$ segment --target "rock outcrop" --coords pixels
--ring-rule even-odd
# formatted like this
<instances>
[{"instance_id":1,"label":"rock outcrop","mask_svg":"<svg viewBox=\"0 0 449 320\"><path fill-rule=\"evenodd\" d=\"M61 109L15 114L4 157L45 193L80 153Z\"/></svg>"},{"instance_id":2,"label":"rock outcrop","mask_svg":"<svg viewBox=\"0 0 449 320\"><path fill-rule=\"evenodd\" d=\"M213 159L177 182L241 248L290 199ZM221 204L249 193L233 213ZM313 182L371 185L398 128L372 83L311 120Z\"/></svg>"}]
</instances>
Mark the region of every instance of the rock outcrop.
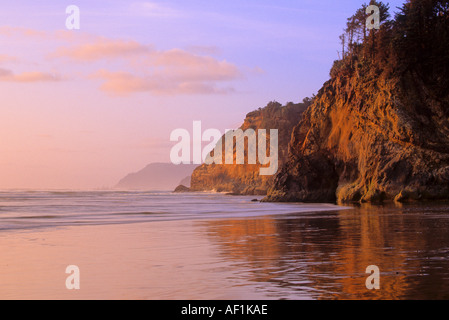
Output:
<instances>
[{"instance_id":1,"label":"rock outcrop","mask_svg":"<svg viewBox=\"0 0 449 320\"><path fill-rule=\"evenodd\" d=\"M265 201L336 202L365 202L449 199L449 102L448 71L449 59L447 48L449 26L447 12L437 12L430 10L414 13L422 3L412 1L404 6L403 14L398 16L398 21L388 24L369 38L342 61L338 61L331 74L331 78L319 92L299 123L294 129L289 147L288 161L279 171ZM425 24L426 30L413 30ZM411 19L417 19L416 24L412 24Z\"/></svg>"},{"instance_id":2,"label":"rock outcrop","mask_svg":"<svg viewBox=\"0 0 449 320\"><path fill-rule=\"evenodd\" d=\"M257 195L266 195L268 189L272 184L274 176L266 176L260 175L261 164L245 164L241 165L231 164L204 164L195 169L191 177L191 191L207 191L226 192L234 194ZM278 161L280 166L288 159L287 147L291 137L292 130L309 104L307 100L303 103L297 104L290 103L284 106L276 102L269 103L265 108L261 108L248 114L245 119L243 125L239 128L244 131L248 129L255 129L253 130L266 129L268 133L270 129L278 129L278 136L279 154Z\"/></svg>"},{"instance_id":3,"label":"rock outcrop","mask_svg":"<svg viewBox=\"0 0 449 320\"><path fill-rule=\"evenodd\" d=\"M184 193L191 192L190 188L186 186L181 184L182 185L177 186L174 191L174 193Z\"/></svg>"},{"instance_id":4,"label":"rock outcrop","mask_svg":"<svg viewBox=\"0 0 449 320\"><path fill-rule=\"evenodd\" d=\"M271 104L261 110L248 114L241 129L279 129L279 157L280 169L275 177L265 177L258 174L260 165L202 165L195 170L192 176L192 191L212 190L241 194L268 194L264 201L333 202L380 202L386 200L406 201L411 200L449 200L449 6L440 1L407 0L394 20L389 20L388 6L376 1L370 1L382 9L380 29L368 31L365 24L366 5L360 9L349 19L345 35L341 37L344 49L342 59L335 62L330 74L332 78L325 83L305 112L305 105L289 105L285 107Z\"/></svg>"}]
</instances>

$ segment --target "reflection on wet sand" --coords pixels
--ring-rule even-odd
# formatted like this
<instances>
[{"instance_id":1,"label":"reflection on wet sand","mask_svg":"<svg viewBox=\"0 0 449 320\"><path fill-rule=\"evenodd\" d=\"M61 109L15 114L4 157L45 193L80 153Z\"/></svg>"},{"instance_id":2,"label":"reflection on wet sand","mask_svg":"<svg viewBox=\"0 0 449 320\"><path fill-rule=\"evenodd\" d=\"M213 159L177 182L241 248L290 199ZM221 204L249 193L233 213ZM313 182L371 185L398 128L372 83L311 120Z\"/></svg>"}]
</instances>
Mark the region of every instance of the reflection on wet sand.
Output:
<instances>
[{"instance_id":1,"label":"reflection on wet sand","mask_svg":"<svg viewBox=\"0 0 449 320\"><path fill-rule=\"evenodd\" d=\"M202 222L207 228L207 233L219 250L220 255L246 271L245 276L250 275L251 281L259 283L272 298L365 299L449 299L449 206L442 204L429 206L377 206L365 205L348 210L283 217L269 217L256 219L214 220ZM380 290L368 290L365 285L365 281L368 276L365 272L368 265L377 265L381 271Z\"/></svg>"}]
</instances>

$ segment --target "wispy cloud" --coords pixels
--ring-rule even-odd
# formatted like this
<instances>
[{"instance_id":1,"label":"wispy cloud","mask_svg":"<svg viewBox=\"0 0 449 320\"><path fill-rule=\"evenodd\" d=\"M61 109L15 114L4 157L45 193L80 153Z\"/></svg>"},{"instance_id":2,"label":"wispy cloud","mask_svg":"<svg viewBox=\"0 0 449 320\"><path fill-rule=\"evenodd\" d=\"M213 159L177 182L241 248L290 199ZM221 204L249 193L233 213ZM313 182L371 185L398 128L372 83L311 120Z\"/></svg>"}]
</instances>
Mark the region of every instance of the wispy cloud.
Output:
<instances>
[{"instance_id":1,"label":"wispy cloud","mask_svg":"<svg viewBox=\"0 0 449 320\"><path fill-rule=\"evenodd\" d=\"M105 82L101 85L101 89L109 93L120 95L125 95L137 92L150 92L154 94L161 95L197 94L226 94L234 91L234 88L220 88L214 83L203 81L190 81L174 80L168 77L146 75L142 76L133 74L126 72L112 72L105 70L99 70L99 71L91 75L90 78L95 79L101 79Z\"/></svg>"},{"instance_id":2,"label":"wispy cloud","mask_svg":"<svg viewBox=\"0 0 449 320\"><path fill-rule=\"evenodd\" d=\"M138 55L148 53L151 51L150 46L143 45L135 41L114 40L110 39L102 38L93 43L87 43L72 47L61 47L54 52L50 57L67 57L74 60L85 61L89 61L100 60L110 58L125 58L129 56Z\"/></svg>"},{"instance_id":3,"label":"wispy cloud","mask_svg":"<svg viewBox=\"0 0 449 320\"><path fill-rule=\"evenodd\" d=\"M0 26L0 35L5 36L13 37L18 36L43 38L47 36L46 32L24 27L4 26Z\"/></svg>"},{"instance_id":4,"label":"wispy cloud","mask_svg":"<svg viewBox=\"0 0 449 320\"><path fill-rule=\"evenodd\" d=\"M99 62L107 59L126 63L125 68L120 71L113 71L102 69L89 75L89 79L101 79L105 82L101 86L101 90L115 94L129 94L135 92L150 92L156 94L202 94L227 93L234 90L229 88L224 89L218 87L218 83L235 80L243 76L241 70L235 65L225 60L220 60L207 55L201 55L177 48L169 50L155 50L153 46L132 41L116 40L103 38L97 41L79 44L75 46L59 48L50 56L60 58L69 58L75 61L86 62Z\"/></svg>"},{"instance_id":5,"label":"wispy cloud","mask_svg":"<svg viewBox=\"0 0 449 320\"><path fill-rule=\"evenodd\" d=\"M83 63L82 71L77 74L84 79L103 80L100 89L111 94L125 95L137 92L146 92L159 95L198 94L223 94L235 92L230 82L243 78L249 68L240 67L224 59L219 59L213 56L219 52L219 48L212 46L194 46L183 49L175 48L167 50L157 50L153 44L142 43L131 39L115 39L97 36L90 34L61 31L45 32L23 28L1 27L0 33L22 37L23 35L44 37L46 42L53 51L40 53L50 62L64 69L64 73L70 74L76 68L73 63L67 65L63 59L67 59L74 63ZM65 80L61 76L51 73L34 71L15 74L11 69L0 69L0 81L17 82L23 83L60 81ZM156 10L161 8L149 1L145 6ZM9 60L13 57L0 55L0 62ZM65 66L71 66L67 70Z\"/></svg>"},{"instance_id":6,"label":"wispy cloud","mask_svg":"<svg viewBox=\"0 0 449 320\"><path fill-rule=\"evenodd\" d=\"M14 74L11 70L7 69L0 68L0 81L7 82L29 83L32 82L55 82L64 80L59 75L41 72L25 72L18 74Z\"/></svg>"},{"instance_id":7,"label":"wispy cloud","mask_svg":"<svg viewBox=\"0 0 449 320\"><path fill-rule=\"evenodd\" d=\"M5 54L0 54L0 63L2 63L15 62L19 60L15 57Z\"/></svg>"},{"instance_id":8,"label":"wispy cloud","mask_svg":"<svg viewBox=\"0 0 449 320\"><path fill-rule=\"evenodd\" d=\"M149 67L162 67L161 75L169 76L170 78L179 80L200 81L227 81L237 79L243 75L237 66L224 60L220 61L210 56L202 56L193 54L180 49L174 49L166 51L160 51L152 54L151 59L148 60Z\"/></svg>"}]
</instances>

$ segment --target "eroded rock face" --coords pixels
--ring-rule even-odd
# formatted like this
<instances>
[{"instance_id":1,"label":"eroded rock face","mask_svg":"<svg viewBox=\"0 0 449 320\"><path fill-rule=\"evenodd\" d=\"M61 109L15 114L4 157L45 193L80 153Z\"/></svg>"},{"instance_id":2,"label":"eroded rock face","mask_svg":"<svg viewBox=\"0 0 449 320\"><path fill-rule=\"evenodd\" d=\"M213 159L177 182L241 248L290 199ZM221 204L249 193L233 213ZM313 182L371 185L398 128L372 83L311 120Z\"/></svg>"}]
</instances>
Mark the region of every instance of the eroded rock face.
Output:
<instances>
[{"instance_id":1,"label":"eroded rock face","mask_svg":"<svg viewBox=\"0 0 449 320\"><path fill-rule=\"evenodd\" d=\"M246 164L242 165L230 164L214 164L208 165L204 164L194 170L191 179L191 191L207 191L226 192L234 194L255 195L266 195L268 189L273 183L274 176L266 176L260 175L261 164L252 165ZM260 129L266 129L268 133L270 129L278 129L279 149L279 167L287 160L288 152L288 144L291 138L291 132L300 119L301 115L309 104L296 104L290 103L286 106L282 106L279 103L271 102L264 108L252 112L247 115L242 126L239 128L244 131L248 129L254 129L256 132ZM246 157L246 148L245 151L245 163L248 163ZM269 134L267 138L269 141Z\"/></svg>"},{"instance_id":2,"label":"eroded rock face","mask_svg":"<svg viewBox=\"0 0 449 320\"><path fill-rule=\"evenodd\" d=\"M326 83L305 113L300 123L294 128L289 146L289 155L288 160L278 173L273 184L268 193L267 201L340 202L360 201L365 202L375 202L385 200L422 200L449 199L449 102L448 95L442 96L437 94L414 71L409 71L398 77L378 76L374 73L360 77L357 73L348 77L337 76Z\"/></svg>"}]
</instances>

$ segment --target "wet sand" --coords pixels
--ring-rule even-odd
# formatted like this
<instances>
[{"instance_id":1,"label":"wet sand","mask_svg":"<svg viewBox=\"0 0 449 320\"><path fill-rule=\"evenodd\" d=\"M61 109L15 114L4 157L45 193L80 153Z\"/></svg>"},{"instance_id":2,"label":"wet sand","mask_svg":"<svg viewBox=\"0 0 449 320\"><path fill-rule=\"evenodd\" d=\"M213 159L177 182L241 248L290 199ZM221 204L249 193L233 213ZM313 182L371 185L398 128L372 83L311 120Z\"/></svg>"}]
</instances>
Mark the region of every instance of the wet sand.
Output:
<instances>
[{"instance_id":1,"label":"wet sand","mask_svg":"<svg viewBox=\"0 0 449 320\"><path fill-rule=\"evenodd\" d=\"M449 299L449 209L444 205L422 207L380 207L366 206L349 210L241 218L192 220L89 226L77 226L0 232L0 299L315 299ZM365 268L370 265L378 265L381 271L380 290L367 290ZM68 290L65 285L68 276L65 272L67 265L77 265L80 269L80 290Z\"/></svg>"},{"instance_id":2,"label":"wet sand","mask_svg":"<svg viewBox=\"0 0 449 320\"><path fill-rule=\"evenodd\" d=\"M0 235L0 247L4 248L0 254L0 299L204 299L259 298L258 294L219 285L234 274L225 268L226 263L215 258L214 246L195 229L193 221L174 221L113 225L70 227L53 230L28 231L4 233ZM68 290L65 283L68 276L65 272L68 265L77 265L80 270L80 290Z\"/></svg>"}]
</instances>

